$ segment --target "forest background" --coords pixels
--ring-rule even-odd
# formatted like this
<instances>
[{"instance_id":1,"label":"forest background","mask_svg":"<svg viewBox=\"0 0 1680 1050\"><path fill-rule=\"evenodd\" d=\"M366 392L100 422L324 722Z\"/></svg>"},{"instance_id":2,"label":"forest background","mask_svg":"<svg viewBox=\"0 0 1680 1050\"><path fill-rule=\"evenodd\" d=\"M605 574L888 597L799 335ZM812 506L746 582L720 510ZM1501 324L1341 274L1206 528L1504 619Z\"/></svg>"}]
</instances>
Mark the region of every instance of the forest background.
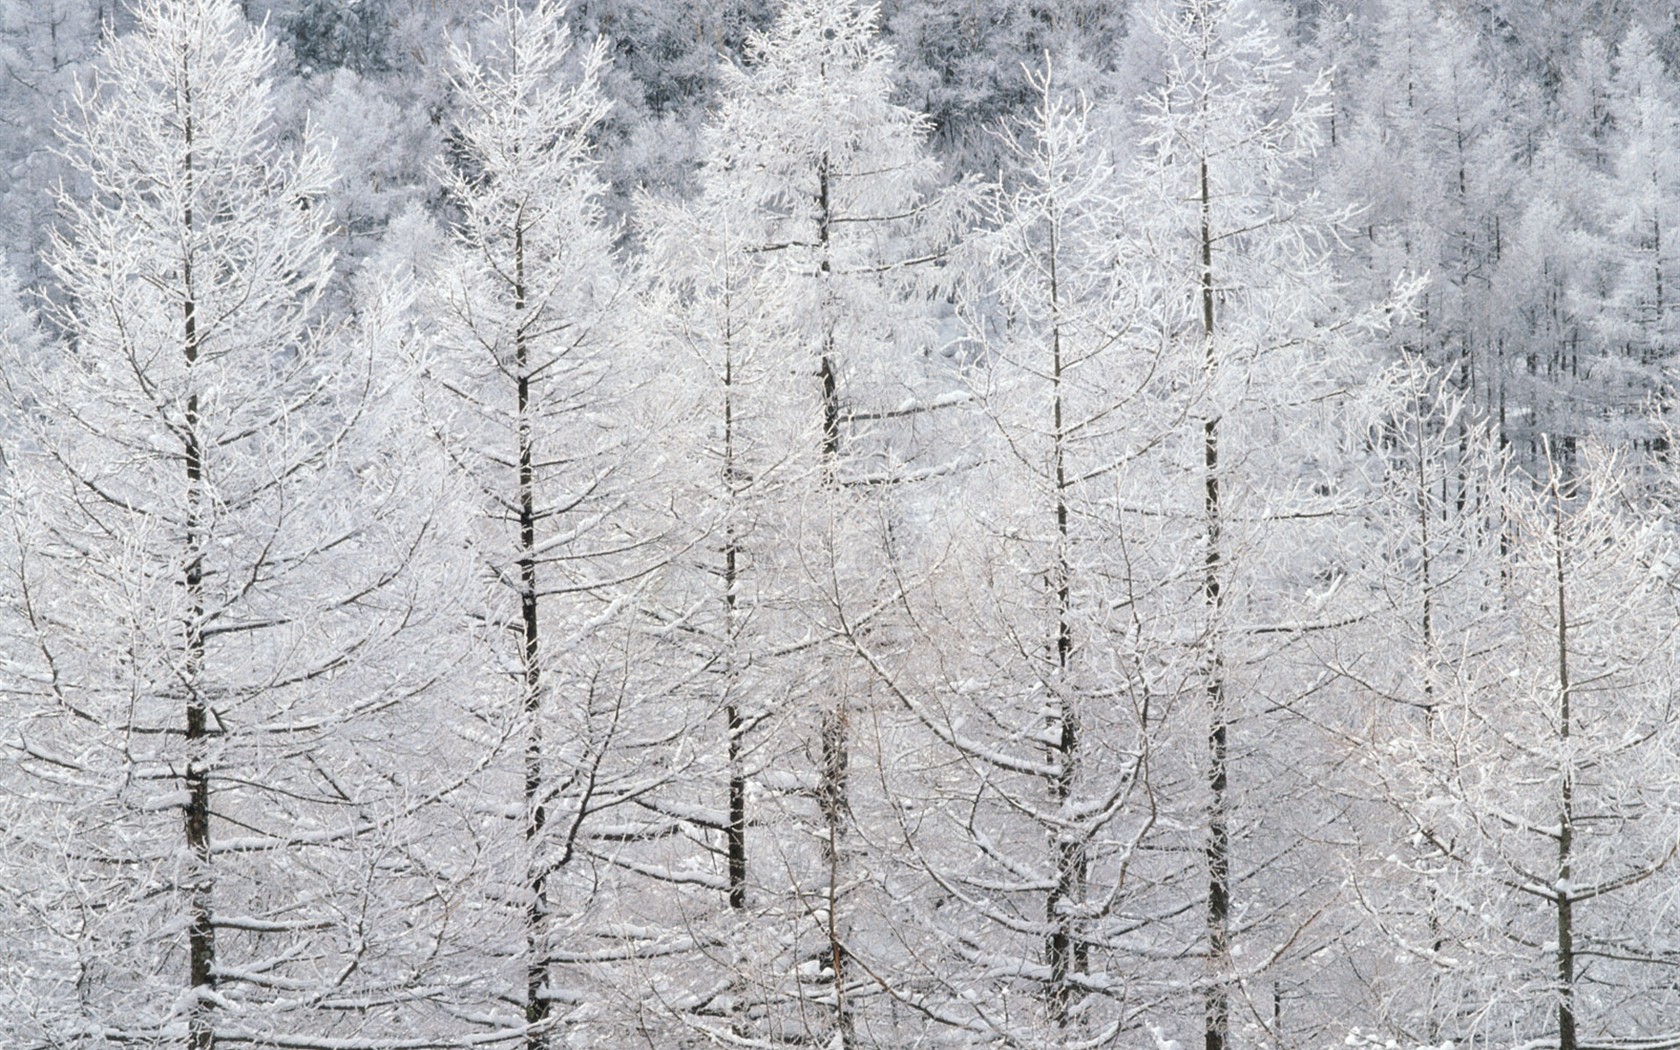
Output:
<instances>
[{"instance_id":1,"label":"forest background","mask_svg":"<svg viewBox=\"0 0 1680 1050\"><path fill-rule=\"evenodd\" d=\"M939 1047L1680 1047L1680 621L1672 421L1680 277L1680 10L1659 1L888 0L577 0L0 0L0 706L0 1043L10 1047Z\"/></svg>"}]
</instances>

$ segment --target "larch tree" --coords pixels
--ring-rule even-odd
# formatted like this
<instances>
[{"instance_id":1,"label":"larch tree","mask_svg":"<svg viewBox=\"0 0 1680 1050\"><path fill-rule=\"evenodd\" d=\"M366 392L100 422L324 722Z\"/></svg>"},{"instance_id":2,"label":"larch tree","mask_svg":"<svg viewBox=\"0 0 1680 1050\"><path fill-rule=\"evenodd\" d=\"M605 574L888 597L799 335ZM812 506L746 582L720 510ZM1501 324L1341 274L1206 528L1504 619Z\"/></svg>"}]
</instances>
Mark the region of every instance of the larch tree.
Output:
<instances>
[{"instance_id":1,"label":"larch tree","mask_svg":"<svg viewBox=\"0 0 1680 1050\"><path fill-rule=\"evenodd\" d=\"M510 1L496 5L452 53L457 110L444 182L458 215L448 257L437 268L431 296L436 341L422 380L425 414L436 440L471 491L472 547L490 592L470 613L479 621L480 657L495 679L485 732L511 749L481 790L503 801L485 813L482 834L504 851L501 885L484 888L504 903L500 919L485 914L486 950L522 1011L528 1047L559 1045L601 1016L597 1001L618 983L599 969L635 950L631 923L601 920L599 900L625 892L613 882L622 850L652 832L632 817L633 803L677 774L667 751L685 737L658 708L657 668L638 658L634 590L654 566L644 518L637 516L631 467L648 495L657 477L636 461L638 438L658 428L633 414L638 361L617 326L630 294L605 216L594 139L608 107L597 86L605 48L573 49L561 4L544 2L526 8Z\"/></svg>"},{"instance_id":2,"label":"larch tree","mask_svg":"<svg viewBox=\"0 0 1680 1050\"><path fill-rule=\"evenodd\" d=\"M1372 432L1381 479L1362 515L1366 527L1352 539L1364 553L1352 569L1350 586L1362 589L1368 612L1329 652L1326 664L1339 678L1356 683L1365 700L1360 720L1347 727L1344 745L1356 772L1344 787L1360 799L1356 850L1347 859L1349 891L1359 932L1343 950L1354 982L1351 1016L1364 1018L1365 1036L1434 1046L1451 1037L1485 1004L1484 976L1464 953L1464 941L1479 929L1476 901L1439 882L1444 863L1457 839L1436 821L1427 801L1431 785L1379 759L1395 737L1440 743L1443 704L1463 660L1500 644L1502 551L1508 542L1503 508L1508 465L1493 421L1470 405L1470 393L1455 389L1455 366L1432 367L1414 353L1403 364L1394 402Z\"/></svg>"},{"instance_id":3,"label":"larch tree","mask_svg":"<svg viewBox=\"0 0 1680 1050\"><path fill-rule=\"evenodd\" d=\"M91 56L104 15L75 0L10 1L0 4L0 143L0 159L8 173L7 185L0 192L0 235L8 264L16 273L37 277L52 210L52 189L67 173L61 159L54 154L54 117L67 104L75 77Z\"/></svg>"},{"instance_id":4,"label":"larch tree","mask_svg":"<svg viewBox=\"0 0 1680 1050\"><path fill-rule=\"evenodd\" d=\"M1361 293L1379 297L1397 271L1427 276L1414 307L1416 320L1393 334L1412 352L1441 367L1452 366L1454 382L1495 415L1507 390L1501 346L1494 340L1492 279L1514 179L1512 134L1508 126L1509 89L1489 72L1470 24L1428 0L1390 0L1369 30L1370 67L1342 69L1337 86L1351 99L1352 121L1339 129L1327 191L1360 210L1346 248L1363 264Z\"/></svg>"},{"instance_id":5,"label":"larch tree","mask_svg":"<svg viewBox=\"0 0 1680 1050\"><path fill-rule=\"evenodd\" d=\"M870 890L870 856L858 830L864 800L855 791L861 760L854 725L871 711L869 673L844 639L873 628L890 585L895 490L938 468L915 464L908 429L946 402L921 275L934 262L942 204L929 193L935 177L921 118L891 102L890 56L877 40L873 13L844 0L788 4L770 31L752 36L745 65L722 70L723 96L706 131L699 199L683 209L647 211L659 329L684 369L690 454L704 469L685 489L700 533L689 647L706 671L712 716L724 735L714 767L717 885L740 933L727 940L733 975L714 974L687 1002L695 1022L775 1041L822 1039L852 1045L873 1023L864 1004L881 986L853 964L887 925L874 910L891 904Z\"/></svg>"},{"instance_id":6,"label":"larch tree","mask_svg":"<svg viewBox=\"0 0 1680 1050\"><path fill-rule=\"evenodd\" d=\"M1046 71L1030 137L1010 142L1017 170L999 196L989 270L995 271L1000 329L986 339L982 396L1001 437L1003 470L990 488L1007 496L1009 517L991 527L1007 549L1000 561L1026 568L1027 585L1043 594L997 596L1000 611L1019 606L1029 619L982 632L984 637L1011 640L996 666L1028 671L1014 688L999 682L985 692L990 718L1016 724L1010 736L1040 743L1044 756L1018 757L981 784L1002 789L1002 775L1043 765L1044 783L1036 818L1049 853L1035 864L1002 865L1020 872L1040 867L1049 874L1043 896L1043 993L1046 1018L1059 1030L1088 1011L1081 1000L1102 981L1091 974L1093 865L1096 841L1130 842L1119 814L1144 793L1139 787L1147 704L1117 703L1128 691L1105 675L1116 662L1103 645L1108 609L1087 604L1115 580L1091 561L1099 550L1119 554L1124 541L1101 528L1107 496L1129 457L1158 439L1146 402L1156 362L1133 354L1129 318L1138 306L1115 251L1123 225L1113 170L1091 140L1087 107L1055 96ZM994 804L1004 811L1028 808L1028 796L1016 795ZM1005 843L1011 836L965 822L973 831ZM1099 717L1110 704L1125 713L1119 720ZM968 761L985 763L998 752L981 750ZM1023 700L1008 703L1001 695L1018 690ZM1000 589L1011 582L1006 575L993 578Z\"/></svg>"},{"instance_id":7,"label":"larch tree","mask_svg":"<svg viewBox=\"0 0 1680 1050\"><path fill-rule=\"evenodd\" d=\"M1680 313L1676 301L1676 217L1680 210L1680 180L1675 175L1671 152L1680 133L1680 94L1666 73L1650 34L1635 25L1618 46L1606 106L1609 186L1604 194L1602 302L1592 303L1606 353L1606 424L1651 443L1656 436L1646 430L1645 405L1661 392L1680 328Z\"/></svg>"},{"instance_id":8,"label":"larch tree","mask_svg":"<svg viewBox=\"0 0 1680 1050\"><path fill-rule=\"evenodd\" d=\"M1202 890L1191 897L1203 921L1192 951L1205 969L1189 979L1201 998L1201 1029L1207 1050L1227 1048L1245 1030L1283 1039L1287 1025L1315 1025L1313 967L1293 964L1321 946L1313 927L1338 893L1322 856L1308 844L1326 837L1337 807L1323 787L1321 728L1334 709L1318 710L1324 690L1307 654L1311 644L1355 613L1339 585L1347 570L1338 536L1358 495L1364 433L1386 389L1373 352L1398 298L1354 309L1331 269L1329 247L1346 220L1305 189L1310 164L1324 140L1327 81L1298 74L1263 5L1191 0L1153 8L1144 22L1164 53L1163 82L1142 101L1143 152L1134 172L1132 212L1140 222L1129 255L1154 284L1146 323L1194 379L1180 394L1185 421L1167 455L1157 512L1178 516L1185 528L1174 549L1197 552L1180 580L1186 622L1177 641L1197 666L1203 728L1198 761L1181 751L1179 771L1155 770L1186 785L1171 802L1176 826L1198 829Z\"/></svg>"},{"instance_id":9,"label":"larch tree","mask_svg":"<svg viewBox=\"0 0 1680 1050\"><path fill-rule=\"evenodd\" d=\"M1030 77L1046 55L1054 55L1063 87L1077 88L1097 85L1102 71L1113 67L1115 52L1126 37L1126 10L1118 5L1071 0L1028 3L1021 0L984 0L956 6L932 0L906 0L884 7L884 26L898 58L900 98L924 111L932 122L935 145L960 171L994 177L1007 159L1006 147L994 136L1000 122L1028 120L1038 95Z\"/></svg>"},{"instance_id":10,"label":"larch tree","mask_svg":"<svg viewBox=\"0 0 1680 1050\"><path fill-rule=\"evenodd\" d=\"M759 254L765 234L755 217L734 207L708 164L701 199L681 205L642 200L638 219L648 246L649 289L642 303L649 337L665 353L668 395L680 421L662 436L673 457L699 465L675 484L675 510L686 524L686 585L673 588L659 617L673 643L662 658L691 678L694 709L711 727L693 738L697 758L680 805L650 797L648 806L678 819L697 856L678 858L687 876L670 878L686 912L683 925L696 931L697 969L671 978L678 990L661 1002L682 1026L723 1026L744 1037L763 1019L770 992L756 972L774 964L756 958L758 912L780 896L770 843L774 824L762 810L774 743L799 730L785 723L801 710L785 701L810 687L802 664L812 648L793 609L800 592L787 538L798 530L801 496L814 485L817 433L808 390L796 381L807 365L797 333L800 306L788 275L766 271Z\"/></svg>"},{"instance_id":11,"label":"larch tree","mask_svg":"<svg viewBox=\"0 0 1680 1050\"><path fill-rule=\"evenodd\" d=\"M1579 440L1603 417L1601 398L1607 388L1625 403L1619 380L1606 384L1606 366L1617 364L1606 359L1598 328L1592 323L1590 302L1602 297L1603 258L1597 249L1602 242L1597 201L1604 174L1585 167L1580 157L1554 136L1542 143L1531 163L1531 185L1525 201L1503 234L1500 259L1492 275L1493 339L1498 351L1495 400L1503 434L1525 467L1543 470L1548 444L1560 463L1567 465L1574 457Z\"/></svg>"},{"instance_id":12,"label":"larch tree","mask_svg":"<svg viewBox=\"0 0 1680 1050\"><path fill-rule=\"evenodd\" d=\"M426 727L449 714L433 686L452 666L454 647L435 628L449 561L433 543L432 495L399 461L401 419L379 412L404 386L383 339L326 325L317 307L331 270L323 201L326 160L313 140L287 149L272 126L274 45L226 0L149 0L135 7L136 31L105 43L98 72L65 119L66 155L90 193L64 196L49 263L59 288L47 311L64 342L33 353L25 339L7 345L6 695L5 796L29 834L7 852L6 886L34 927L22 965L47 994L26 1011L5 1010L6 1040L22 1045L172 1044L205 1050L221 1045L367 1046L447 1028L448 979L430 965L448 927L420 846L428 813L453 790L456 758L436 750Z\"/></svg>"},{"instance_id":13,"label":"larch tree","mask_svg":"<svg viewBox=\"0 0 1680 1050\"><path fill-rule=\"evenodd\" d=\"M1625 353L1614 345L1607 330L1596 323L1617 268L1608 228L1613 210L1604 201L1613 190L1611 123L1611 63L1602 40L1585 33L1573 58L1562 66L1550 121L1530 132L1532 147L1525 158L1526 194L1509 223L1510 232L1493 275L1495 341L1502 351L1496 376L1507 407L1501 419L1508 439L1526 469L1542 472L1550 455L1567 468L1581 439L1597 432L1614 441L1641 427L1638 389L1648 383L1632 375Z\"/></svg>"},{"instance_id":14,"label":"larch tree","mask_svg":"<svg viewBox=\"0 0 1680 1050\"><path fill-rule=\"evenodd\" d=\"M981 199L985 228L969 239L961 302L972 409L962 415L975 461L947 487L921 527L930 533L927 578L901 595L904 624L858 646L910 720L919 750L895 763L891 834L902 841L899 881L921 887L922 910L902 929L904 986L933 1021L973 1037L1026 1045L1096 1045L1136 1026L1139 1006L1164 986L1153 966L1138 966L1136 932L1152 876L1133 869L1156 816L1147 775L1151 740L1172 697L1154 695L1150 632L1161 629L1154 528L1117 525L1117 509L1159 482L1150 457L1177 426L1161 344L1140 334L1133 320L1146 310L1121 252L1127 224L1121 183L1091 124L1089 104L1052 84L1048 71L1031 75L1040 100L1033 117L1008 131L1006 177Z\"/></svg>"},{"instance_id":15,"label":"larch tree","mask_svg":"<svg viewBox=\"0 0 1680 1050\"><path fill-rule=\"evenodd\" d=\"M1594 448L1568 468L1555 462L1541 478L1512 477L1505 489L1508 525L1490 631L1438 662L1429 719L1397 723L1375 755L1424 855L1431 896L1453 915L1452 933L1433 946L1417 946L1434 967L1473 992L1430 1021L1445 1039L1470 1041L1483 1036L1541 1040L1568 1050L1635 1037L1650 1039L1672 1030L1674 942L1660 932L1673 923L1677 807L1658 770L1672 768L1680 735L1673 698L1676 616L1671 537L1631 493L1630 459Z\"/></svg>"}]
</instances>

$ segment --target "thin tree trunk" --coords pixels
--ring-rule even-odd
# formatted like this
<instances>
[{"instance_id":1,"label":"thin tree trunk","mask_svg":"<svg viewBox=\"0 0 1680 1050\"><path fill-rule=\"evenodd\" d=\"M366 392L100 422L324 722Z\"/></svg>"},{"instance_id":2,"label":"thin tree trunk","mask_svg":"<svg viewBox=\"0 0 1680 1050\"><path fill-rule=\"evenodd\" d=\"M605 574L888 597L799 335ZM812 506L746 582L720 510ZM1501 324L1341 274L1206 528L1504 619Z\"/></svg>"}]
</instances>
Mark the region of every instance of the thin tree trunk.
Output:
<instances>
[{"instance_id":1,"label":"thin tree trunk","mask_svg":"<svg viewBox=\"0 0 1680 1050\"><path fill-rule=\"evenodd\" d=\"M745 909L747 858L745 837L746 817L746 789L743 755L745 725L735 690L737 670L735 646L738 624L738 595L740 542L736 530L736 524L732 516L726 530L724 552L724 597L727 647L724 714L727 734L728 816L725 832L727 864L727 893L730 908L738 912ZM733 359L725 360L724 383L724 457L723 474L727 495L733 507L738 479L734 443L734 408Z\"/></svg>"},{"instance_id":2,"label":"thin tree trunk","mask_svg":"<svg viewBox=\"0 0 1680 1050\"><path fill-rule=\"evenodd\" d=\"M1420 531L1421 634L1424 658L1422 690L1426 741L1433 754L1437 718L1434 675L1436 666L1433 579L1433 558L1429 496L1428 461L1425 452L1426 442L1424 405L1419 403L1413 409L1416 438L1417 506ZM1445 944L1440 918L1438 893L1432 880L1427 887L1428 911L1426 922L1432 952L1438 956ZM1428 1041L1432 1045L1440 1041L1440 1023L1434 1007L1438 977L1432 975L1426 1029ZM1430 843L1438 841L1431 827L1425 839ZM1466 469L1461 451L1459 469L1461 476ZM1439 856L1439 847L1431 844L1427 849ZM1468 437L1461 431L1461 450Z\"/></svg>"},{"instance_id":3,"label":"thin tree trunk","mask_svg":"<svg viewBox=\"0 0 1680 1050\"><path fill-rule=\"evenodd\" d=\"M729 908L739 918L747 907L746 782L744 759L746 723L741 707L739 643L740 621L738 589L741 577L741 536L735 515L743 474L736 459L734 344L727 307L725 313L723 396L724 441L721 479L728 508L723 551L723 599L725 623L725 645L723 679L723 712L726 735L727 818L724 830L727 874L726 893ZM730 1006L732 1033L741 1040L749 1039L745 996L740 993L745 982L736 968L737 989Z\"/></svg>"},{"instance_id":4,"label":"thin tree trunk","mask_svg":"<svg viewBox=\"0 0 1680 1050\"><path fill-rule=\"evenodd\" d=\"M200 682L205 660L204 617L204 460L199 430L200 404L194 374L200 350L193 262L194 204L194 130L190 68L182 62L185 197L183 225L188 245L181 265L185 296L183 302L183 346L189 393L185 409L186 561L183 580L187 600L183 678L186 701L186 758L185 785L188 797L184 818L186 844L192 861L188 930L190 1002L187 1043L189 1050L212 1050L216 1040L210 1016L216 979L216 948L213 909L214 877L211 854L209 746L209 710Z\"/></svg>"},{"instance_id":5,"label":"thin tree trunk","mask_svg":"<svg viewBox=\"0 0 1680 1050\"><path fill-rule=\"evenodd\" d=\"M1204 851L1209 876L1206 909L1209 975L1205 999L1205 1050L1224 1050L1229 1038L1230 868L1228 758L1229 715L1219 623L1222 607L1222 514L1219 469L1219 419L1216 410L1203 424L1204 513L1206 534L1203 592L1209 623L1206 690L1209 706L1208 786L1210 794L1209 827ZM1200 286L1205 348L1205 367L1211 383L1219 366L1215 345L1215 296L1212 265L1211 193L1207 160L1203 158L1199 170L1201 279Z\"/></svg>"},{"instance_id":6,"label":"thin tree trunk","mask_svg":"<svg viewBox=\"0 0 1680 1050\"><path fill-rule=\"evenodd\" d=\"M524 228L515 228L514 251L515 369L516 373L519 528L519 570L522 637L521 660L524 714L526 721L525 762L525 799L529 902L526 933L526 990L527 1050L546 1050L551 1006L548 993L547 898L547 869L544 855L546 800L544 788L540 638L538 612L533 428L530 383L530 352L525 314L527 304Z\"/></svg>"},{"instance_id":7,"label":"thin tree trunk","mask_svg":"<svg viewBox=\"0 0 1680 1050\"><path fill-rule=\"evenodd\" d=\"M1059 246L1054 228L1047 248L1052 317L1051 333L1052 443L1055 518L1057 541L1051 579L1055 605L1054 651L1059 739L1051 757L1056 770L1051 781L1052 799L1061 810L1071 797L1077 772L1079 729L1076 711L1072 710L1067 681L1073 649L1070 606L1069 523L1069 483L1065 464L1066 444L1062 380L1064 363L1061 338L1059 282L1057 269ZM1075 993L1074 975L1087 967L1088 946L1077 937L1070 909L1078 904L1086 879L1086 854L1075 829L1063 827L1057 830L1054 848L1055 882L1046 900L1046 921L1050 929L1045 950L1050 969L1050 1014L1058 1028L1067 1025Z\"/></svg>"},{"instance_id":8,"label":"thin tree trunk","mask_svg":"<svg viewBox=\"0 0 1680 1050\"><path fill-rule=\"evenodd\" d=\"M828 961L832 970L836 1029L841 1050L852 1045L852 1022L846 997L847 971L840 895L848 814L847 779L849 760L849 710L843 688L835 691L821 717L818 801L825 823L821 854L828 870L826 892ZM833 334L833 311L828 284L832 270L830 257L832 204L829 159L826 154L818 161L818 232L823 321L824 326L819 369L822 403L822 473L829 488L837 494L841 411Z\"/></svg>"},{"instance_id":9,"label":"thin tree trunk","mask_svg":"<svg viewBox=\"0 0 1680 1050\"><path fill-rule=\"evenodd\" d=\"M1575 963L1572 890L1574 789L1572 759L1568 753L1572 726L1572 701L1569 664L1562 492L1557 465L1553 465L1551 484L1554 507L1554 559L1557 630L1557 667L1559 691L1559 752L1562 764L1558 803L1558 875L1555 889L1556 925L1557 1026L1559 1050L1577 1050L1575 1006Z\"/></svg>"}]
</instances>

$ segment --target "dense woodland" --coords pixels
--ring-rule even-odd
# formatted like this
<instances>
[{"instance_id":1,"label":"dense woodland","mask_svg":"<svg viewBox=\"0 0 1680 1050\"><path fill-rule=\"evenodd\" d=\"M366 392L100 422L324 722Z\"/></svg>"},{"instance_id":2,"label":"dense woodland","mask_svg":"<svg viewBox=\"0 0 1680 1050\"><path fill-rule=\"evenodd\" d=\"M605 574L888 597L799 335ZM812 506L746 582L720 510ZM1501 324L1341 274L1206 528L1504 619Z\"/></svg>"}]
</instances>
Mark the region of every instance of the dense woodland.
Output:
<instances>
[{"instance_id":1,"label":"dense woodland","mask_svg":"<svg viewBox=\"0 0 1680 1050\"><path fill-rule=\"evenodd\" d=\"M496 1047L1520 1048L1670 1050L1680 1039L1680 485L1670 432L1680 311L1680 13L1663 0L884 0L525 0L0 0L0 901L0 1046L349 1050Z\"/></svg>"}]
</instances>

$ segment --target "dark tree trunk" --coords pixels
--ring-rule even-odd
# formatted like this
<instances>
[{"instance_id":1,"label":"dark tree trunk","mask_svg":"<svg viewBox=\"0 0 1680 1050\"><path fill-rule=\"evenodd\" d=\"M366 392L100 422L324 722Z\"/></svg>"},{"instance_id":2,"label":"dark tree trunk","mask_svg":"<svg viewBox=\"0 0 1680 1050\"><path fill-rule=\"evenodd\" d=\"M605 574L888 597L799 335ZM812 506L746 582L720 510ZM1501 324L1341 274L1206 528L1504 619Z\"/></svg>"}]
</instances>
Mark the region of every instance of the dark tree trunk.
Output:
<instances>
[{"instance_id":1,"label":"dark tree trunk","mask_svg":"<svg viewBox=\"0 0 1680 1050\"><path fill-rule=\"evenodd\" d=\"M1222 514L1219 469L1219 419L1215 412L1203 423L1203 460L1205 539L1203 595L1209 621L1206 692L1209 706L1209 743L1207 781L1210 794L1209 822L1205 850L1208 879L1206 910L1209 974L1205 1000L1205 1050L1224 1050L1229 1040L1230 880L1230 800L1228 780L1229 715L1219 624L1222 607ZM1217 373L1219 363L1215 347L1215 289L1212 265L1213 241L1210 180L1207 161L1203 157L1199 170L1201 282L1200 287L1206 368L1210 381Z\"/></svg>"},{"instance_id":2,"label":"dark tree trunk","mask_svg":"<svg viewBox=\"0 0 1680 1050\"><path fill-rule=\"evenodd\" d=\"M729 649L725 671L725 699L724 710L728 773L728 815L725 831L727 866L727 893L730 908L737 911L745 910L747 861L745 834L746 822L746 787L743 758L745 724L735 691L737 671L734 648L738 626L738 595L740 543L732 520L726 532L724 550L724 597L727 645ZM739 478L735 461L733 359L726 359L724 375L724 483L730 499L734 499Z\"/></svg>"},{"instance_id":3,"label":"dark tree trunk","mask_svg":"<svg viewBox=\"0 0 1680 1050\"><path fill-rule=\"evenodd\" d=\"M526 721L525 760L525 800L529 893L526 936L526 990L527 1050L546 1050L551 1007L548 991L547 901L547 869L544 851L547 816L543 761L542 696L537 580L536 521L530 348L526 317L527 301L524 229L515 228L514 265L515 355L519 525L519 572L521 619L521 658L523 709Z\"/></svg>"},{"instance_id":4,"label":"dark tree trunk","mask_svg":"<svg viewBox=\"0 0 1680 1050\"><path fill-rule=\"evenodd\" d=\"M1053 230L1047 247L1052 317L1051 331L1052 445L1056 546L1050 578L1055 619L1052 645L1056 682L1052 692L1057 698L1057 743L1051 750L1055 772L1051 784L1052 799L1060 809L1071 799L1078 768L1079 725L1067 681L1074 647L1070 610L1069 519L1070 483L1067 476L1063 378L1064 368L1058 270L1058 244ZM1055 883L1046 900L1046 920L1050 930L1045 950L1050 970L1049 1006L1052 1019L1058 1026L1066 1026L1077 989L1073 978L1087 967L1088 947L1077 935L1076 922L1070 910L1078 904L1086 881L1086 852L1075 828L1058 828L1054 846Z\"/></svg>"},{"instance_id":5,"label":"dark tree trunk","mask_svg":"<svg viewBox=\"0 0 1680 1050\"><path fill-rule=\"evenodd\" d=\"M214 877L211 854L209 742L209 709L200 681L205 661L204 617L204 451L200 433L200 404L194 376L200 351L194 268L194 131L190 66L182 63L185 196L183 224L187 245L182 264L182 280L186 292L183 303L183 346L189 393L185 409L186 559L183 582L186 595L185 656L182 677L186 701L185 838L191 860L188 931L190 1001L187 1043L189 1050L211 1050L215 1045L210 993L216 986L216 945L213 912Z\"/></svg>"},{"instance_id":6,"label":"dark tree trunk","mask_svg":"<svg viewBox=\"0 0 1680 1050\"><path fill-rule=\"evenodd\" d=\"M821 717L818 801L825 824L822 846L824 863L828 867L826 892L828 959L832 972L836 1029L841 1049L852 1045L852 1024L847 997L847 956L841 912L840 889L848 815L847 780L849 761L849 702L842 689L835 691ZM821 459L823 475L829 487L837 493L842 412L833 330L833 305L830 300L832 200L830 162L826 153L818 161L817 230L824 330L819 365L822 405Z\"/></svg>"},{"instance_id":7,"label":"dark tree trunk","mask_svg":"<svg viewBox=\"0 0 1680 1050\"><path fill-rule=\"evenodd\" d=\"M1558 835L1557 884L1555 888L1556 932L1557 1021L1559 1050L1577 1050L1575 1003L1575 957L1572 889L1574 786L1569 744L1572 728L1572 702L1568 646L1568 632L1563 517L1563 497L1558 465L1552 465L1552 497L1554 505L1554 557L1557 633L1557 668L1559 692L1559 752L1563 757L1558 800Z\"/></svg>"}]
</instances>

